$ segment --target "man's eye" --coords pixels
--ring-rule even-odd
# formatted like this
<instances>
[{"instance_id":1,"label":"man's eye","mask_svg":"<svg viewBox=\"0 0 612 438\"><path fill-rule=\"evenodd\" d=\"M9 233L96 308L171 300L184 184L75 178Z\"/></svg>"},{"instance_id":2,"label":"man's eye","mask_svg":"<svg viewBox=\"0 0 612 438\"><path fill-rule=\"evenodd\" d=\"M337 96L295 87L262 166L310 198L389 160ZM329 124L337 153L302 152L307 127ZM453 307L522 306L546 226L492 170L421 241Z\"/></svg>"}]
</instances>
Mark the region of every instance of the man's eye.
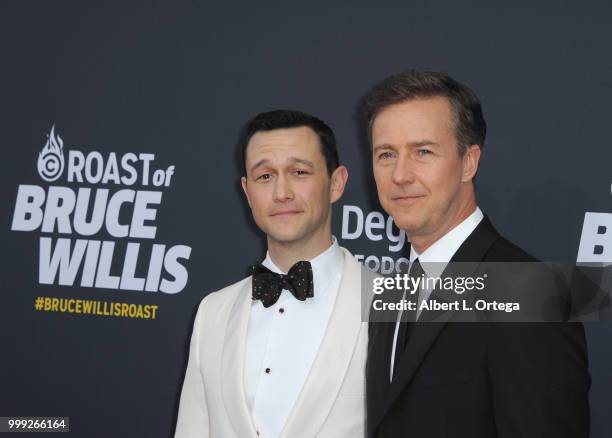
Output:
<instances>
[{"instance_id":1,"label":"man's eye","mask_svg":"<svg viewBox=\"0 0 612 438\"><path fill-rule=\"evenodd\" d=\"M393 158L393 153L389 151L386 151L379 154L378 158L383 160Z\"/></svg>"},{"instance_id":2,"label":"man's eye","mask_svg":"<svg viewBox=\"0 0 612 438\"><path fill-rule=\"evenodd\" d=\"M419 156L423 156L428 155L432 153L429 149L418 149L417 153L418 153Z\"/></svg>"},{"instance_id":3,"label":"man's eye","mask_svg":"<svg viewBox=\"0 0 612 438\"><path fill-rule=\"evenodd\" d=\"M271 177L271 176L268 172L257 177L256 180L265 181L265 180L269 180Z\"/></svg>"},{"instance_id":4,"label":"man's eye","mask_svg":"<svg viewBox=\"0 0 612 438\"><path fill-rule=\"evenodd\" d=\"M293 172L298 176L303 176L308 174L308 171L301 169L297 169Z\"/></svg>"}]
</instances>

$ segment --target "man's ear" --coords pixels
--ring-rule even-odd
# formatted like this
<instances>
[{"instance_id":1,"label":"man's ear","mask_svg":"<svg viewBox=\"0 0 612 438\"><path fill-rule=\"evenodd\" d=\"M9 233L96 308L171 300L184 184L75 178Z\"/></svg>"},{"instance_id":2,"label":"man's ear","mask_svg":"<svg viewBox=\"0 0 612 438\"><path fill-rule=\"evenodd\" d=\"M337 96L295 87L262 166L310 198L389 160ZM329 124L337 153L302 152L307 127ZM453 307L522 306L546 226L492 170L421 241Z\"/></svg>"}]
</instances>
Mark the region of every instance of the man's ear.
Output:
<instances>
[{"instance_id":1,"label":"man's ear","mask_svg":"<svg viewBox=\"0 0 612 438\"><path fill-rule=\"evenodd\" d=\"M330 178L331 181L330 186L330 197L331 203L336 202L342 195L346 186L348 178L348 169L344 166L340 166L335 169Z\"/></svg>"},{"instance_id":2,"label":"man's ear","mask_svg":"<svg viewBox=\"0 0 612 438\"><path fill-rule=\"evenodd\" d=\"M246 197L248 203L250 208L252 208L248 192L247 187L247 180L245 176L241 177L241 185L244 193Z\"/></svg>"},{"instance_id":3,"label":"man's ear","mask_svg":"<svg viewBox=\"0 0 612 438\"><path fill-rule=\"evenodd\" d=\"M462 182L467 182L473 180L477 172L480 158L481 154L481 150L479 145L470 145L464 154L463 159L463 165Z\"/></svg>"}]
</instances>

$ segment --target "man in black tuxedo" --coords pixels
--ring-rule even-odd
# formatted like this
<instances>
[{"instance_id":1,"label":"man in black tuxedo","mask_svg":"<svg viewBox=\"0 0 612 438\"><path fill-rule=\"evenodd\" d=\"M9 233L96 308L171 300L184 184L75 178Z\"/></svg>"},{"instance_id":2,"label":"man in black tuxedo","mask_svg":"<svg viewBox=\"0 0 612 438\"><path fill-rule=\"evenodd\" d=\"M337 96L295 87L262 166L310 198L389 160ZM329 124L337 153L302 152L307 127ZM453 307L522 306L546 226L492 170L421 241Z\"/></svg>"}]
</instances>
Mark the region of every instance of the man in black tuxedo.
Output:
<instances>
[{"instance_id":1,"label":"man in black tuxedo","mask_svg":"<svg viewBox=\"0 0 612 438\"><path fill-rule=\"evenodd\" d=\"M591 386L583 326L576 322L485 323L453 321L429 323L423 314L415 316L416 322L404 322L400 313L396 322L370 322L367 368L367 419L368 437L430 437L491 438L522 437L581 438L589 435L588 391ZM411 240L410 275L429 275L426 263L435 262L447 273L454 262L535 262L534 258L501 236L477 206L473 180L477 172L486 129L480 103L473 91L442 73L410 71L385 79L367 94L365 101L373 150L373 169L381 205ZM531 285L529 275L522 275L523 285ZM420 290L419 301L427 298L426 291Z\"/></svg>"}]
</instances>

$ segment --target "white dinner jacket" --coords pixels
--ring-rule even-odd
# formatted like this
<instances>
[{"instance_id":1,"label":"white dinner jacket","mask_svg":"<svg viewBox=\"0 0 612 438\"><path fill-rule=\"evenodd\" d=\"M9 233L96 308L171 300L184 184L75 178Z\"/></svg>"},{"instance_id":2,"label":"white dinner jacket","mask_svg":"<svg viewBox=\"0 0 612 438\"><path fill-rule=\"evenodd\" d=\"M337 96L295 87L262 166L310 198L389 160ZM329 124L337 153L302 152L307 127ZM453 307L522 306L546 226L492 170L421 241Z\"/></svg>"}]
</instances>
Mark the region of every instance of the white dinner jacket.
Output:
<instances>
[{"instance_id":1,"label":"white dinner jacket","mask_svg":"<svg viewBox=\"0 0 612 438\"><path fill-rule=\"evenodd\" d=\"M200 304L195 321L191 341L189 359L181 395L175 438L258 438L245 397L244 386L245 344L251 304L251 276L206 296ZM361 284L362 270L369 276L374 275L361 266L347 250L342 248L344 258L343 273L334 308L320 347L304 385L281 433L281 438L356 438L365 436L365 364L367 349L367 323L361 322Z\"/></svg>"}]
</instances>

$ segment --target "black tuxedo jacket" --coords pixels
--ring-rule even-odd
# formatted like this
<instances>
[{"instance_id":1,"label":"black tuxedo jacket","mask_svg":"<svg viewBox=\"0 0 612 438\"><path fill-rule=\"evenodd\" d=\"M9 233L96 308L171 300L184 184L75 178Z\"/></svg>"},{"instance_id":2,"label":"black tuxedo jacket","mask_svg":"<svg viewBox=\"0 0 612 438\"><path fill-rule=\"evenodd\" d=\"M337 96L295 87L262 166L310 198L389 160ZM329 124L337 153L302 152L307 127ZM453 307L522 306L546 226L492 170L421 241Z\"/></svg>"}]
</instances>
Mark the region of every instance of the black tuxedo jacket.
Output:
<instances>
[{"instance_id":1,"label":"black tuxedo jacket","mask_svg":"<svg viewBox=\"0 0 612 438\"><path fill-rule=\"evenodd\" d=\"M589 417L588 394L590 380L584 331L581 323L478 323L454 322L444 323L414 323L405 351L398 347L396 354L402 354L391 383L389 370L395 323L370 323L367 366L367 437L464 438L583 438L589 435ZM535 261L531 256L498 234L486 216L452 258L451 262Z\"/></svg>"}]
</instances>

